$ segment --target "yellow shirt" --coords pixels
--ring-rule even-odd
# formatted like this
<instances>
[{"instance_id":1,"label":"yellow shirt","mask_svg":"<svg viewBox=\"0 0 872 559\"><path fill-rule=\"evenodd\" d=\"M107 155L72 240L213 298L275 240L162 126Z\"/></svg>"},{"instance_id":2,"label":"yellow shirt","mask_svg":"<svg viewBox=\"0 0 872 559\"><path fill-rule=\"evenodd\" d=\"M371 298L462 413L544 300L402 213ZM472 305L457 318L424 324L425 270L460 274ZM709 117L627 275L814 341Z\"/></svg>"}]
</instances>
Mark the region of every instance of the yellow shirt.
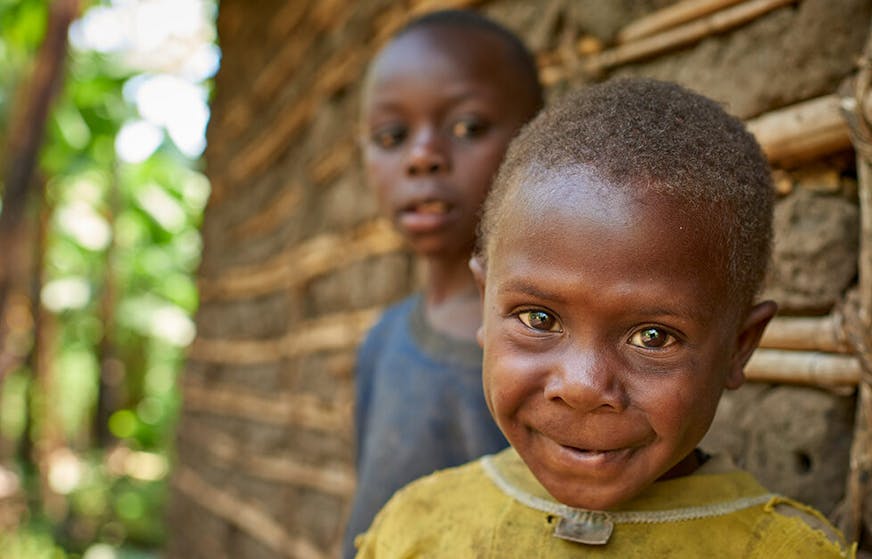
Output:
<instances>
[{"instance_id":1,"label":"yellow shirt","mask_svg":"<svg viewBox=\"0 0 872 559\"><path fill-rule=\"evenodd\" d=\"M691 476L654 483L636 498L607 513L570 508L554 500L538 482L512 448L497 454L417 480L396 494L376 518L369 531L358 538L358 559L426 558L564 558L587 557L644 558L683 558L687 557L760 559L855 557L855 547L848 548L841 536L819 512L793 501L767 493L750 475L731 466L725 458L713 457ZM566 538L599 543L578 543Z\"/></svg>"}]
</instances>

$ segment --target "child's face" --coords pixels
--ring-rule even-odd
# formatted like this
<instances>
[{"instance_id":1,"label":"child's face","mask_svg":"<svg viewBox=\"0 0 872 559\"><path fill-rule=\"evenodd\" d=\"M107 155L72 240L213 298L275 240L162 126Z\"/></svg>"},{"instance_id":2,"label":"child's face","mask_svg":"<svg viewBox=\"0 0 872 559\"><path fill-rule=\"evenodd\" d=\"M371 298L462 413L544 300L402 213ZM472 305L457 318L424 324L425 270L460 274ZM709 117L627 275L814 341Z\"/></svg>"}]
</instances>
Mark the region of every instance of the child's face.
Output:
<instances>
[{"instance_id":1,"label":"child's face","mask_svg":"<svg viewBox=\"0 0 872 559\"><path fill-rule=\"evenodd\" d=\"M368 182L375 188L382 209L418 253L425 256L468 258L473 243L479 210L510 140L518 129L532 114L532 102L517 82L519 72L509 59L502 44L488 33L452 28L423 28L414 30L391 43L375 62L370 71L364 93L362 111L363 155Z\"/></svg>"},{"instance_id":2,"label":"child's face","mask_svg":"<svg viewBox=\"0 0 872 559\"><path fill-rule=\"evenodd\" d=\"M693 449L707 431L723 388L737 388L743 381L742 369L776 307L771 303L760 304L747 313L732 307L726 293L726 281L714 255L719 249L703 216L688 216L682 207L649 197L632 199L589 177L566 175L519 187L518 198L507 202L504 224L494 234L486 271L474 260L475 277L484 283L484 322L479 338L484 348L484 387L489 407L504 434L548 491L566 505L590 509L610 509L633 497L658 478L689 473ZM565 184L584 182L583 188L571 193Z\"/></svg>"}]
</instances>

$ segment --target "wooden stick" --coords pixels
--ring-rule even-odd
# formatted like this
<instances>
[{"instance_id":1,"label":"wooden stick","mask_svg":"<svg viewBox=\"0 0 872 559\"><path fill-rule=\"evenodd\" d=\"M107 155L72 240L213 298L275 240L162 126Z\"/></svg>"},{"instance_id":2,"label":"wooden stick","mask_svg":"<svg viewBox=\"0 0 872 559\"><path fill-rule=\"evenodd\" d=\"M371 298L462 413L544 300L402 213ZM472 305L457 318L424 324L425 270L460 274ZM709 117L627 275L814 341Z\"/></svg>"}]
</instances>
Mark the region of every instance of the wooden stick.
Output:
<instances>
[{"instance_id":1,"label":"wooden stick","mask_svg":"<svg viewBox=\"0 0 872 559\"><path fill-rule=\"evenodd\" d=\"M202 448L209 453L218 465L226 470L239 471L258 479L278 482L290 485L310 488L345 499L351 498L355 484L355 474L350 466L329 465L313 466L301 463L290 456L278 456L249 451L241 445L239 440L214 428L189 425L179 431L180 440L186 445Z\"/></svg>"},{"instance_id":2,"label":"wooden stick","mask_svg":"<svg viewBox=\"0 0 872 559\"><path fill-rule=\"evenodd\" d=\"M857 305L855 312L845 314L849 328L848 334L865 370L859 386L853 439L850 452L849 471L846 487L844 514L840 526L848 540L860 543L864 530L864 504L872 487L872 123L866 119L871 104L869 93L872 88L872 37L865 48L858 73L854 82L853 103L846 103L845 116L851 125L852 137L857 154L858 182L858 197L861 221L858 283L856 295Z\"/></svg>"},{"instance_id":3,"label":"wooden stick","mask_svg":"<svg viewBox=\"0 0 872 559\"><path fill-rule=\"evenodd\" d=\"M757 349L744 369L747 380L759 382L814 385L830 387L839 386L854 386L858 384L861 374L860 362L855 357L817 352L805 352L768 349Z\"/></svg>"},{"instance_id":4,"label":"wooden stick","mask_svg":"<svg viewBox=\"0 0 872 559\"><path fill-rule=\"evenodd\" d=\"M326 184L335 179L352 164L356 146L354 139L351 137L346 137L337 144L332 145L329 150L325 150L325 154L320 158L313 162L307 169L310 179L316 187Z\"/></svg>"},{"instance_id":5,"label":"wooden stick","mask_svg":"<svg viewBox=\"0 0 872 559\"><path fill-rule=\"evenodd\" d=\"M351 349L357 345L383 309L381 306L361 310L335 313L301 323L282 337L259 339L222 339L198 337L189 349L188 358L203 362L241 365L246 364L271 363L283 359L320 351Z\"/></svg>"},{"instance_id":6,"label":"wooden stick","mask_svg":"<svg viewBox=\"0 0 872 559\"><path fill-rule=\"evenodd\" d=\"M775 349L830 352L831 353L850 353L850 348L843 335L840 318L834 314L822 317L777 317L769 323L760 342L760 348Z\"/></svg>"},{"instance_id":7,"label":"wooden stick","mask_svg":"<svg viewBox=\"0 0 872 559\"><path fill-rule=\"evenodd\" d=\"M619 44L625 43L645 37L708 15L724 8L729 7L744 0L683 0L667 7L656 11L629 24L619 31L616 38Z\"/></svg>"},{"instance_id":8,"label":"wooden stick","mask_svg":"<svg viewBox=\"0 0 872 559\"><path fill-rule=\"evenodd\" d=\"M183 393L186 409L220 416L240 418L252 422L272 425L301 427L333 435L348 435L351 424L350 410L352 398L350 394L343 397L344 401L326 402L312 394L281 393L259 394L234 388L226 389L208 387L194 382L186 382L183 387Z\"/></svg>"},{"instance_id":9,"label":"wooden stick","mask_svg":"<svg viewBox=\"0 0 872 559\"><path fill-rule=\"evenodd\" d=\"M198 283L201 301L254 297L305 284L313 278L343 267L356 261L401 250L404 240L385 219L377 219L366 223L351 231L340 234L330 233L309 239L261 263L223 270L221 275L215 278L201 278Z\"/></svg>"},{"instance_id":10,"label":"wooden stick","mask_svg":"<svg viewBox=\"0 0 872 559\"><path fill-rule=\"evenodd\" d=\"M652 36L621 45L615 48L590 57L584 65L584 69L591 74L598 74L605 70L623 64L655 56L671 50L697 42L709 36L729 30L749 22L771 11L796 1L797 0L750 0L736 6Z\"/></svg>"},{"instance_id":11,"label":"wooden stick","mask_svg":"<svg viewBox=\"0 0 872 559\"><path fill-rule=\"evenodd\" d=\"M230 228L228 232L228 238L236 241L245 240L249 242L255 237L267 236L286 223L300 208L300 204L305 186L296 182L285 186L272 198L268 201L263 210L255 214L247 216L241 223Z\"/></svg>"},{"instance_id":12,"label":"wooden stick","mask_svg":"<svg viewBox=\"0 0 872 559\"><path fill-rule=\"evenodd\" d=\"M306 96L300 99L293 100L282 106L279 112L274 117L268 134L247 138L244 144L239 148L239 152L229 159L219 171L227 174L229 182L234 186L242 182L250 180L261 172L279 156L292 142L294 138L308 126L314 116L320 100L314 96Z\"/></svg>"},{"instance_id":13,"label":"wooden stick","mask_svg":"<svg viewBox=\"0 0 872 559\"><path fill-rule=\"evenodd\" d=\"M849 129L841 115L840 108L841 101L837 95L827 95L768 113L747 122L747 128L754 134L770 161L775 164L792 165L850 148L851 144Z\"/></svg>"},{"instance_id":14,"label":"wooden stick","mask_svg":"<svg viewBox=\"0 0 872 559\"><path fill-rule=\"evenodd\" d=\"M291 536L280 521L241 497L230 492L225 488L220 488L206 481L191 469L180 466L173 477L172 483L182 493L209 512L235 526L243 532L274 552L277 556L298 559L326 559L325 555L311 542L299 536Z\"/></svg>"}]
</instances>

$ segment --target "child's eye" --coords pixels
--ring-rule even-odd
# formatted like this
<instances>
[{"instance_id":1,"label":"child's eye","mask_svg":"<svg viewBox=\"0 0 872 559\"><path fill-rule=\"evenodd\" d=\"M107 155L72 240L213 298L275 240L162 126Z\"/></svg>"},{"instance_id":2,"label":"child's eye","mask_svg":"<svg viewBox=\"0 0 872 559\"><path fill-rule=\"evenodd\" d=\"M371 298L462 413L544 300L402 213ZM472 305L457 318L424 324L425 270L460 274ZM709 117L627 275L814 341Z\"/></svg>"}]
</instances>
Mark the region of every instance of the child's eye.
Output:
<instances>
[{"instance_id":1,"label":"child's eye","mask_svg":"<svg viewBox=\"0 0 872 559\"><path fill-rule=\"evenodd\" d=\"M534 330L552 332L562 332L562 328L558 320L549 312L541 310L530 310L521 312L517 314L519 320L526 326Z\"/></svg>"},{"instance_id":2,"label":"child's eye","mask_svg":"<svg viewBox=\"0 0 872 559\"><path fill-rule=\"evenodd\" d=\"M635 332L630 338L629 343L635 346L648 349L659 349L667 347L676 342L676 338L665 330L658 327L646 327Z\"/></svg>"},{"instance_id":3,"label":"child's eye","mask_svg":"<svg viewBox=\"0 0 872 559\"><path fill-rule=\"evenodd\" d=\"M482 120L475 118L465 118L457 121L452 125L452 135L457 138L464 139L474 138L482 135L487 129L487 124Z\"/></svg>"},{"instance_id":4,"label":"child's eye","mask_svg":"<svg viewBox=\"0 0 872 559\"><path fill-rule=\"evenodd\" d=\"M406 127L401 125L389 125L377 129L372 133L371 138L372 142L383 149L389 149L398 145L405 140L407 133Z\"/></svg>"}]
</instances>

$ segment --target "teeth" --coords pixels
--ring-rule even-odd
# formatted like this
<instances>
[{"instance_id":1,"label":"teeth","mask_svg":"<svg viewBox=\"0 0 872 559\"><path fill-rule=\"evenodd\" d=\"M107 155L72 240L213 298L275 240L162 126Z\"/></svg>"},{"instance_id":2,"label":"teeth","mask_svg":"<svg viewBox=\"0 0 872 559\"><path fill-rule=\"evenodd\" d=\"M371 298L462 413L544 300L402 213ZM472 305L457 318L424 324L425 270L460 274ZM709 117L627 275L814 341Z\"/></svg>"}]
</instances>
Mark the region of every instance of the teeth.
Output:
<instances>
[{"instance_id":1,"label":"teeth","mask_svg":"<svg viewBox=\"0 0 872 559\"><path fill-rule=\"evenodd\" d=\"M436 200L419 203L415 208L417 212L425 214L439 214L446 213L448 208L446 203L441 201L434 201Z\"/></svg>"},{"instance_id":2,"label":"teeth","mask_svg":"<svg viewBox=\"0 0 872 559\"><path fill-rule=\"evenodd\" d=\"M603 454L609 451L600 450L586 449L575 447L568 447L580 453L581 453L593 455Z\"/></svg>"}]
</instances>

